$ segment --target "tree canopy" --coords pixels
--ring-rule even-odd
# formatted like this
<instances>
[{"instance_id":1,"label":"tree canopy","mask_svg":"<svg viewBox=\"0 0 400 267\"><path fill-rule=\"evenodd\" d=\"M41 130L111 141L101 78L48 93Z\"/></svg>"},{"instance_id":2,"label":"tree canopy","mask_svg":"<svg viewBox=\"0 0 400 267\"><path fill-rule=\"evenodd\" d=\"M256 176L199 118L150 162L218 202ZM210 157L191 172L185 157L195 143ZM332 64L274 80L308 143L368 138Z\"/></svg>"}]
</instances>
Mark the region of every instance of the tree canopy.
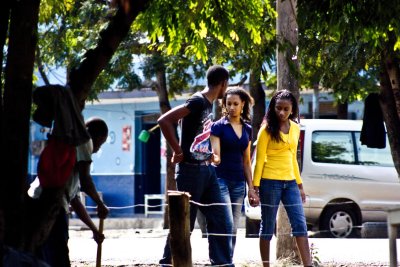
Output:
<instances>
[{"instance_id":1,"label":"tree canopy","mask_svg":"<svg viewBox=\"0 0 400 267\"><path fill-rule=\"evenodd\" d=\"M273 56L273 41L275 37L274 19L276 15L274 9L268 2L260 1L163 1L153 1L146 10L140 14L131 26L131 30L93 86L95 92L108 89L112 85L116 83L118 87L129 90L140 87L143 82L134 70L142 67L146 79L150 78L151 70L156 62L160 63L160 54L168 74L168 85L171 92L179 92L186 88L193 80L203 76L206 68L213 63L221 63L232 62L232 74L239 72L245 73L249 71L249 65L266 58L265 50L269 49L268 57L270 61ZM97 1L85 1L57 3L49 0L42 2L41 22L39 48L42 64L55 67L66 66L69 70L77 66L82 59L86 51L96 45L99 37L96 33L107 27L108 19L116 11L107 2ZM135 54L145 60L140 63L134 60ZM157 53L157 58L149 59ZM188 73L187 69L191 70L192 76ZM59 12L52 13L53 9Z\"/></svg>"},{"instance_id":2,"label":"tree canopy","mask_svg":"<svg viewBox=\"0 0 400 267\"><path fill-rule=\"evenodd\" d=\"M347 2L337 0L333 1L308 1L299 3L298 17L300 36L300 50L302 54L302 60L314 76L312 82L320 82L327 87L334 89L336 94L344 100L351 100L355 98L364 98L370 91L380 91L381 104L388 133L393 159L398 173L400 173L400 145L398 139L400 135L400 96L399 92L400 72L399 60L400 56L400 23L397 17L400 7L396 1L365 1Z\"/></svg>"}]
</instances>

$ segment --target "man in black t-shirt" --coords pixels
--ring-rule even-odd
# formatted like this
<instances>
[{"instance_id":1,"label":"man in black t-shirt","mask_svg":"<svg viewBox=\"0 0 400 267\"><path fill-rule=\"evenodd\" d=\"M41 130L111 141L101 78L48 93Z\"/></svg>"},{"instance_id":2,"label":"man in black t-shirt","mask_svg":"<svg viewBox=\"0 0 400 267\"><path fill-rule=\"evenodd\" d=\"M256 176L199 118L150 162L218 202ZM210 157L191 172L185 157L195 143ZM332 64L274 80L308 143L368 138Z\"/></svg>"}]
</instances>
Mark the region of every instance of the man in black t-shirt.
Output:
<instances>
[{"instance_id":1,"label":"man in black t-shirt","mask_svg":"<svg viewBox=\"0 0 400 267\"><path fill-rule=\"evenodd\" d=\"M223 203L214 167L206 162L194 158L190 151L190 147L196 135L203 132L203 126L209 115L212 111L212 105L213 101L222 97L226 90L228 85L229 73L225 68L219 65L214 65L209 68L207 72L207 87L200 92L193 94L184 104L177 107L164 114L159 118L158 122L165 138L174 152L172 159L172 163L177 163L175 176L178 190L190 193L192 201L190 205L190 229L193 230L195 223L198 208L205 215L207 222L207 229L209 245L209 257L212 265L234 266L232 263L231 253L232 247L232 239L230 235L233 225L227 214L228 210L227 205L201 205L199 206L193 203L209 204L214 203ZM163 257L160 261L160 264L171 265L171 253L169 245L169 237L168 235ZM174 132L174 125L180 120L181 124L181 138L179 143Z\"/></svg>"}]
</instances>

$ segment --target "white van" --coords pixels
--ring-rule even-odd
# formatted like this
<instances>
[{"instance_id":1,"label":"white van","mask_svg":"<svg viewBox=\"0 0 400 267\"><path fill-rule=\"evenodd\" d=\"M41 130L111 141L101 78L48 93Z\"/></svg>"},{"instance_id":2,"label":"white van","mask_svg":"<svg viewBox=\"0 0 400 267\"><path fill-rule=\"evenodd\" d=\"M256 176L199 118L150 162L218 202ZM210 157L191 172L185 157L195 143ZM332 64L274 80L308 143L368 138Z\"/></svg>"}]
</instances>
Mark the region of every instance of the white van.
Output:
<instances>
[{"instance_id":1,"label":"white van","mask_svg":"<svg viewBox=\"0 0 400 267\"><path fill-rule=\"evenodd\" d=\"M301 127L300 148L300 164L301 174L307 199L304 206L307 223L311 231L318 231L320 236L341 238L350 237L359 237L361 225L365 222L386 222L387 216L386 210L391 208L400 206L400 180L393 163L388 140L384 149L373 149L360 144L360 134L363 121L347 120L304 119L300 123ZM246 197L245 202L246 226L247 236L254 236L257 227L251 226L250 222L258 224L261 217L260 207L252 208Z\"/></svg>"}]
</instances>

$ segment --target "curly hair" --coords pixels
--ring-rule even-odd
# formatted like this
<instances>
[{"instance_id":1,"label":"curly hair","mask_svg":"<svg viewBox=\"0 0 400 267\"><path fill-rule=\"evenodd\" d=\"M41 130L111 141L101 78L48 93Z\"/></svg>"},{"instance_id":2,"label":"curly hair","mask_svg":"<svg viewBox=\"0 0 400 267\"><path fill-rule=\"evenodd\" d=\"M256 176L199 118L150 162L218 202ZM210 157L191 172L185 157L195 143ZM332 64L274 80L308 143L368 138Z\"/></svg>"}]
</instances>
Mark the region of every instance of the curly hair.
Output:
<instances>
[{"instance_id":1,"label":"curly hair","mask_svg":"<svg viewBox=\"0 0 400 267\"><path fill-rule=\"evenodd\" d=\"M225 117L228 113L226 109L226 104L227 96L230 95L238 95L240 99L244 102L243 111L241 114L241 118L245 121L250 121L251 119L251 107L253 104L253 99L247 91L240 87L231 87L229 88L228 88L223 97L222 102L223 114Z\"/></svg>"},{"instance_id":2,"label":"curly hair","mask_svg":"<svg viewBox=\"0 0 400 267\"><path fill-rule=\"evenodd\" d=\"M272 139L278 142L282 141L280 133L280 128L279 119L275 111L275 108L277 100L289 100L292 104L292 112L289 116L289 119L299 124L299 109L297 101L293 94L289 90L283 89L285 90L280 90L275 93L271 99L267 112L265 116L265 120L267 124L266 131L270 134Z\"/></svg>"}]
</instances>

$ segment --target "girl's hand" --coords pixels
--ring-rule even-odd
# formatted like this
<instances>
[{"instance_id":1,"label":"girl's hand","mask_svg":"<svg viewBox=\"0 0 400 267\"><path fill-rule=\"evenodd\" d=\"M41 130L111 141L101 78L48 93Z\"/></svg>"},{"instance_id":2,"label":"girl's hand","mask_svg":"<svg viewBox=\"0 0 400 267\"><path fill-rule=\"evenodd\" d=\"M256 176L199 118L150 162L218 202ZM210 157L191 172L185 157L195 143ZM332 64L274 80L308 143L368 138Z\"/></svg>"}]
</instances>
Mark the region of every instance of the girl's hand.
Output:
<instances>
[{"instance_id":1,"label":"girl's hand","mask_svg":"<svg viewBox=\"0 0 400 267\"><path fill-rule=\"evenodd\" d=\"M248 196L249 202L252 207L255 207L259 205L260 203L259 194L258 196L258 191L257 191L254 189L249 189L248 192Z\"/></svg>"},{"instance_id":2,"label":"girl's hand","mask_svg":"<svg viewBox=\"0 0 400 267\"><path fill-rule=\"evenodd\" d=\"M302 203L305 203L306 201L306 196L304 191L303 184L298 184L298 186L300 193L302 201Z\"/></svg>"},{"instance_id":3,"label":"girl's hand","mask_svg":"<svg viewBox=\"0 0 400 267\"><path fill-rule=\"evenodd\" d=\"M306 195L303 188L299 189L300 190L301 200L302 198L302 203L305 203L306 201Z\"/></svg>"}]
</instances>

